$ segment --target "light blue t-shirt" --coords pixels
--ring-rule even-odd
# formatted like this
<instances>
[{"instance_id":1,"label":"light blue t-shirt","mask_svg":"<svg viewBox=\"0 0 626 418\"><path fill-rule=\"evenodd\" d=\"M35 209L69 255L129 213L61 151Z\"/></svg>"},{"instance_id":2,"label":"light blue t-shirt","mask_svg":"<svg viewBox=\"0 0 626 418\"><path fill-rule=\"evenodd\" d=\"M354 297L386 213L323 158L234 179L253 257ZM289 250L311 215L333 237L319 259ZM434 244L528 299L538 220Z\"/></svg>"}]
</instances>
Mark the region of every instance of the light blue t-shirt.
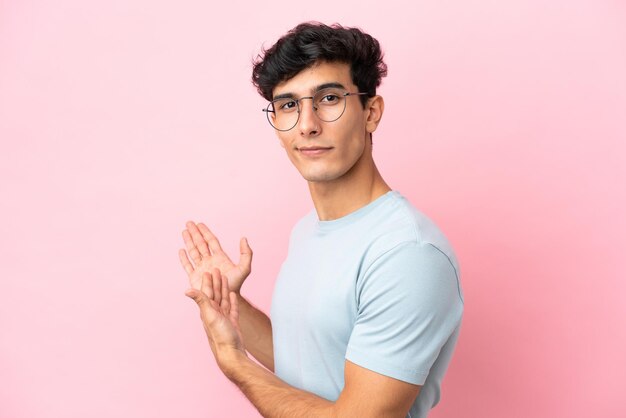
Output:
<instances>
[{"instance_id":1,"label":"light blue t-shirt","mask_svg":"<svg viewBox=\"0 0 626 418\"><path fill-rule=\"evenodd\" d=\"M409 417L424 417L439 399L441 381L449 363L459 332L463 308L458 262L448 241L435 224L416 209L397 191L390 191L371 203L341 218L330 221L319 221L316 211L312 211L298 222L292 230L287 257L281 268L273 294L271 310L275 372L277 376L292 386L311 392L332 401L337 399L344 386L344 365L346 359L362 367L403 381L422 386L420 393L410 410Z\"/></svg>"}]
</instances>

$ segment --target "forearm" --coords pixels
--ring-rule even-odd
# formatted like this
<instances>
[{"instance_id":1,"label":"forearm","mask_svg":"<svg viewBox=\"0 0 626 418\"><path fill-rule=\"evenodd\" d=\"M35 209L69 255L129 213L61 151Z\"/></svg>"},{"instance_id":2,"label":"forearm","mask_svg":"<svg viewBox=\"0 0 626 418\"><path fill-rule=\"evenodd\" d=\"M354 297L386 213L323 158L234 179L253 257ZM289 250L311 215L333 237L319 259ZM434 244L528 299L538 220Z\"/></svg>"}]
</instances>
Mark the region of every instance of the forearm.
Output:
<instances>
[{"instance_id":1,"label":"forearm","mask_svg":"<svg viewBox=\"0 0 626 418\"><path fill-rule=\"evenodd\" d=\"M247 351L269 370L274 372L273 343L271 322L268 316L264 313L250 304L243 296L238 295L239 307L239 324L243 337Z\"/></svg>"},{"instance_id":2,"label":"forearm","mask_svg":"<svg viewBox=\"0 0 626 418\"><path fill-rule=\"evenodd\" d=\"M264 417L269 418L334 417L334 403L308 392L297 389L287 384L270 372L260 367L244 355L236 352L231 354L226 362L227 366L222 368L226 376L239 387L244 394L253 404Z\"/></svg>"}]
</instances>

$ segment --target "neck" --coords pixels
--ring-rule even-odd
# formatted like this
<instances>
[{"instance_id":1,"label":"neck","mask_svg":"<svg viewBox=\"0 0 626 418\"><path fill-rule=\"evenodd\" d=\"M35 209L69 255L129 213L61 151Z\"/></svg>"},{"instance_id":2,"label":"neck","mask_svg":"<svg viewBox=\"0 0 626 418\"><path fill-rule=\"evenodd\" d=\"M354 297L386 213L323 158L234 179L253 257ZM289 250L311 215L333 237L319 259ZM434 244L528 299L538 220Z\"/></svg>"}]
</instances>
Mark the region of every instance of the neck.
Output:
<instances>
[{"instance_id":1,"label":"neck","mask_svg":"<svg viewBox=\"0 0 626 418\"><path fill-rule=\"evenodd\" d=\"M339 178L331 181L315 182L309 182L309 189L319 220L324 221L338 219L351 213L370 203L391 190L380 174L369 152L364 154L354 166L345 174Z\"/></svg>"}]
</instances>

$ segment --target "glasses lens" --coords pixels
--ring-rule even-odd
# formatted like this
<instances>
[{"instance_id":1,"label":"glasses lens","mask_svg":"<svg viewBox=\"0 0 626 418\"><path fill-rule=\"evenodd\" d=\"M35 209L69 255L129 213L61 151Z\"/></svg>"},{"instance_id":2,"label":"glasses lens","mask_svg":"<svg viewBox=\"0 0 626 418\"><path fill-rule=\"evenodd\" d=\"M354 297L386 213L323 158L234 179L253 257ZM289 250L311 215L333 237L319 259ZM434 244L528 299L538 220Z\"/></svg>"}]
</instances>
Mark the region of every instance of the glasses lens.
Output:
<instances>
[{"instance_id":1,"label":"glasses lens","mask_svg":"<svg viewBox=\"0 0 626 418\"><path fill-rule=\"evenodd\" d=\"M344 89L336 88L328 88L319 91L313 96L312 101L313 108L319 119L325 122L333 122L340 118L346 109L346 99L347 93ZM266 112L268 120L275 129L282 131L287 131L293 128L298 122L300 110L299 105L299 101L292 98L280 98L269 103Z\"/></svg>"},{"instance_id":2,"label":"glasses lens","mask_svg":"<svg viewBox=\"0 0 626 418\"><path fill-rule=\"evenodd\" d=\"M316 93L313 99L313 104L318 117L323 121L330 122L337 120L342 115L345 110L346 100L346 91L341 89L333 88L323 89Z\"/></svg>"},{"instance_id":3,"label":"glasses lens","mask_svg":"<svg viewBox=\"0 0 626 418\"><path fill-rule=\"evenodd\" d=\"M297 124L299 110L297 101L287 98L272 101L268 107L268 119L270 123L275 129L283 131L293 128Z\"/></svg>"}]
</instances>

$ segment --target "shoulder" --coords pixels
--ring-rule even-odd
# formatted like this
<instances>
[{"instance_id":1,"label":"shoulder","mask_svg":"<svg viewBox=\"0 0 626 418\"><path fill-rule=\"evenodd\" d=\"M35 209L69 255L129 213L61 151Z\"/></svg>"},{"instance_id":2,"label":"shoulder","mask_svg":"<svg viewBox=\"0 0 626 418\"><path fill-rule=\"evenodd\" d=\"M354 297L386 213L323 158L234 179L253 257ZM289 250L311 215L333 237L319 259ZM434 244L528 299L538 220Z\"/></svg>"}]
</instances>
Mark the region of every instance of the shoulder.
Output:
<instances>
[{"instance_id":1,"label":"shoulder","mask_svg":"<svg viewBox=\"0 0 626 418\"><path fill-rule=\"evenodd\" d=\"M377 261L392 261L396 258L410 260L412 255L415 261L419 260L423 263L426 259L441 258L447 261L453 269L458 281L460 273L458 261L451 244L441 229L429 217L419 210L397 191L393 191L388 203L378 217L375 223L371 225L370 238L370 244L363 264L366 269L371 266Z\"/></svg>"},{"instance_id":2,"label":"shoulder","mask_svg":"<svg viewBox=\"0 0 626 418\"><path fill-rule=\"evenodd\" d=\"M381 254L367 266L357 280L356 294L359 305L375 300L386 300L386 304L391 305L411 307L415 304L425 307L441 304L448 306L463 304L463 297L458 274L447 255L430 243L423 243L412 241L400 243Z\"/></svg>"}]
</instances>

